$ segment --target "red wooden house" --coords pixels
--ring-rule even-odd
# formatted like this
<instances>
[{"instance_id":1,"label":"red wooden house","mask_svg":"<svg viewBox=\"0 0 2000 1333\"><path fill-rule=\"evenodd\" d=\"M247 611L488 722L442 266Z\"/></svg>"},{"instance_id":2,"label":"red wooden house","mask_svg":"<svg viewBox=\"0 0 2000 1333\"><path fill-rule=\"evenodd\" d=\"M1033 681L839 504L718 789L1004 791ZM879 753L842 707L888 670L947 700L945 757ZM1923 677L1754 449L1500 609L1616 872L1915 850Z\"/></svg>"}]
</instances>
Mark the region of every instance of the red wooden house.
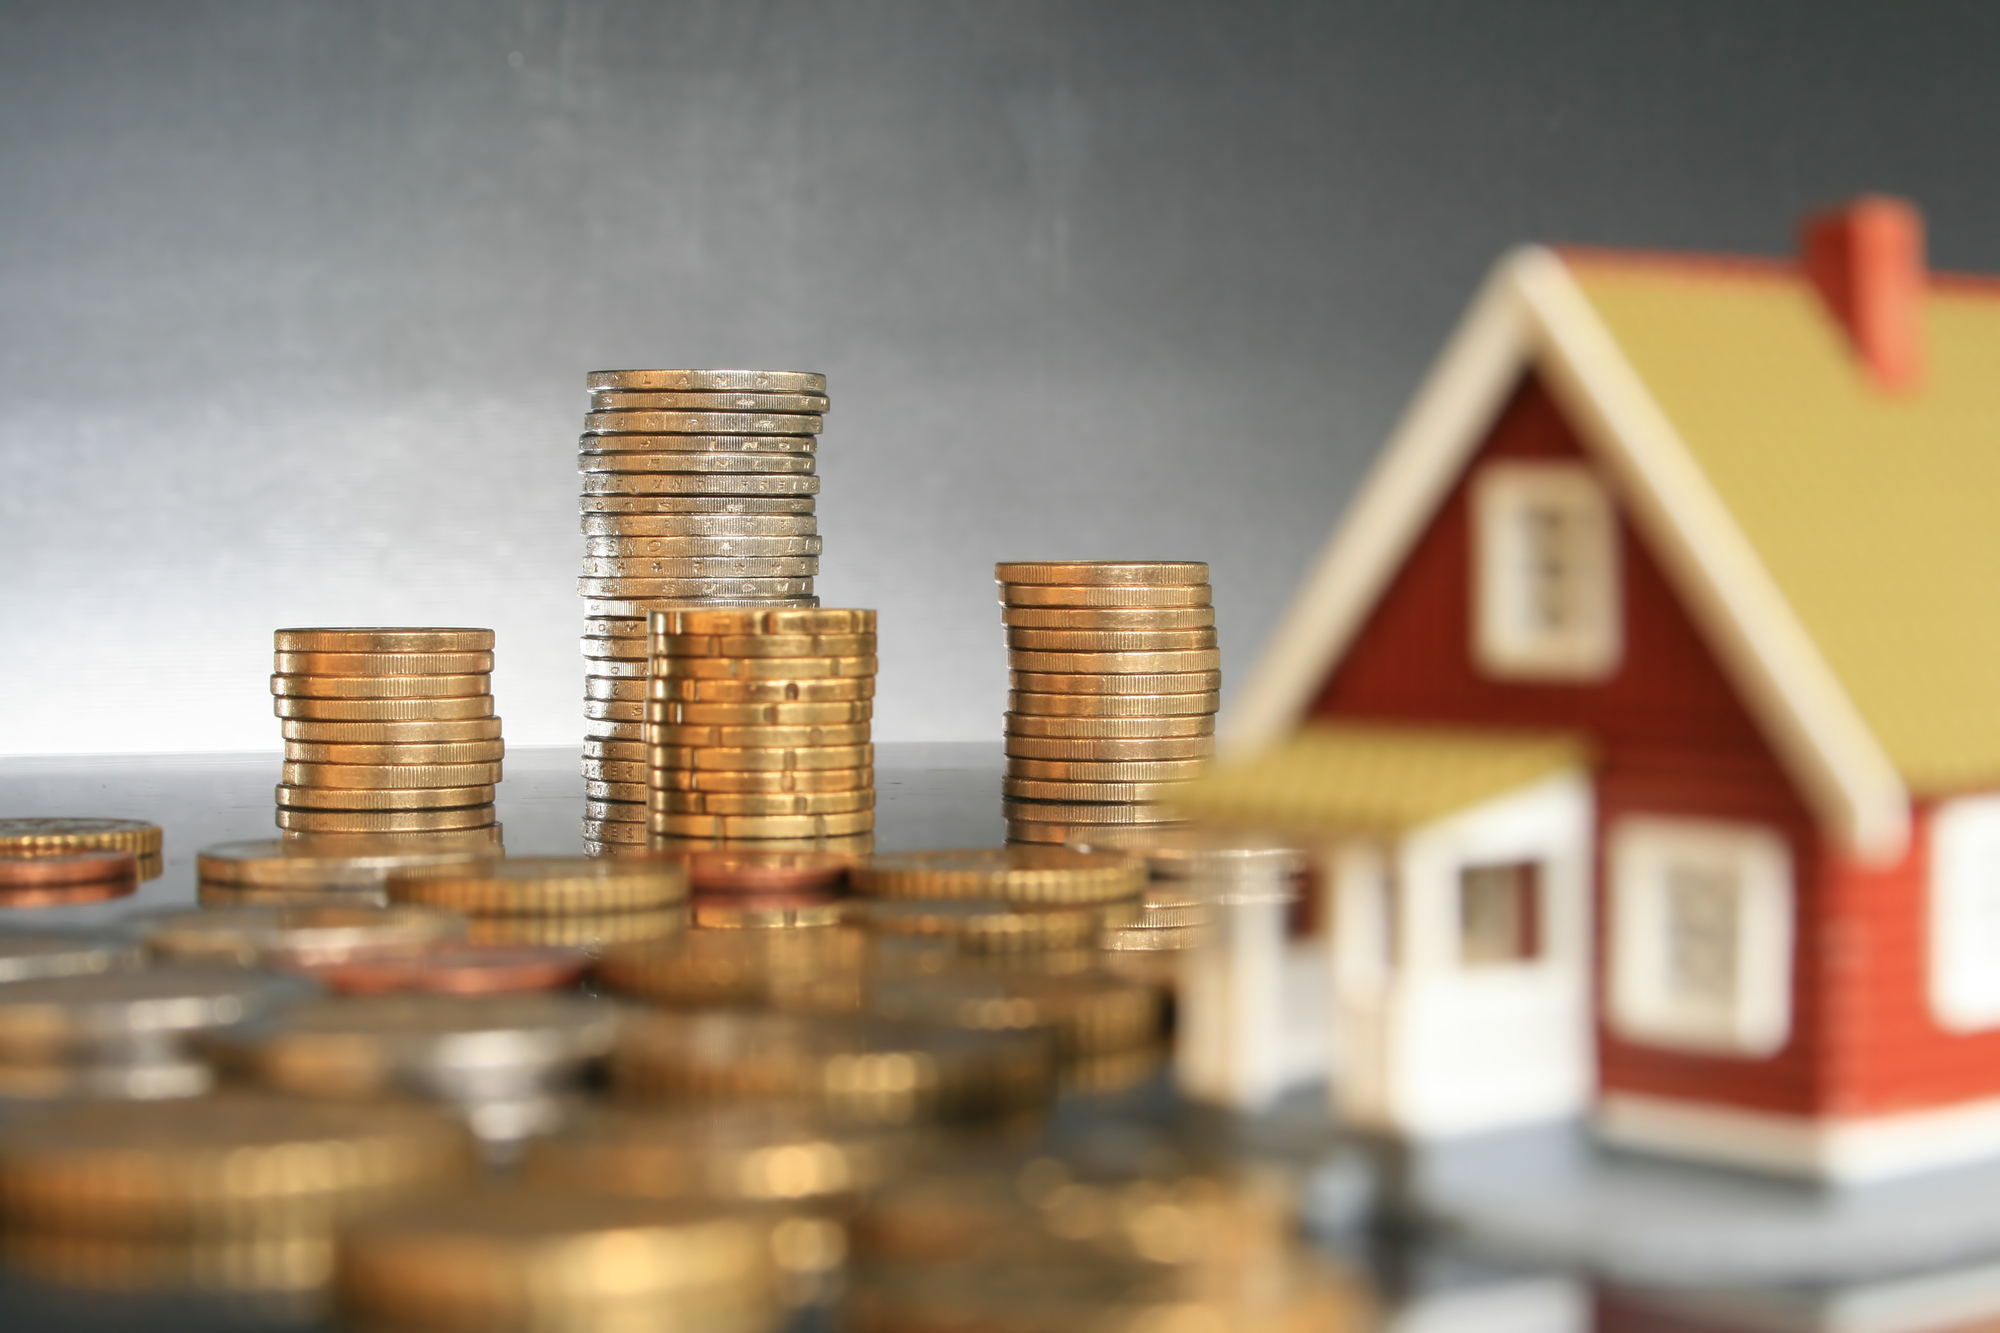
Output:
<instances>
[{"instance_id":1,"label":"red wooden house","mask_svg":"<svg viewBox=\"0 0 2000 1333\"><path fill-rule=\"evenodd\" d=\"M1224 762L1190 796L1197 814L1319 831L1333 852L1340 1105L1353 1120L1421 1139L1588 1111L1602 1136L1627 1146L1823 1179L1873 1179L2000 1153L2000 283L1925 273L1920 220L1908 206L1878 198L1811 222L1802 262L1531 248L1503 260L1467 314L1237 700Z\"/></svg>"}]
</instances>

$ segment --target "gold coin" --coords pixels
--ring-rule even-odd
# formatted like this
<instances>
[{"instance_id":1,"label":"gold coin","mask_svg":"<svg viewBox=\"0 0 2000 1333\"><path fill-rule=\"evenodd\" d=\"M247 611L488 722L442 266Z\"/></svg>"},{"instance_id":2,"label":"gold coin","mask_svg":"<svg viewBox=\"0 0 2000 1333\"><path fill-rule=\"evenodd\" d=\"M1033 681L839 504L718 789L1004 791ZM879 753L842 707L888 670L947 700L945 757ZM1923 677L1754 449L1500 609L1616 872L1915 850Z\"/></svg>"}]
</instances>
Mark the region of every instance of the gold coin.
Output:
<instances>
[{"instance_id":1,"label":"gold coin","mask_svg":"<svg viewBox=\"0 0 2000 1333\"><path fill-rule=\"evenodd\" d=\"M595 434L624 433L666 434L819 434L824 426L819 413L753 413L653 411L590 411L585 414L585 432Z\"/></svg>"},{"instance_id":2,"label":"gold coin","mask_svg":"<svg viewBox=\"0 0 2000 1333\"><path fill-rule=\"evenodd\" d=\"M383 653L437 653L490 652L495 647L495 634L491 629L450 628L294 628L274 631L274 649L279 652Z\"/></svg>"},{"instance_id":3,"label":"gold coin","mask_svg":"<svg viewBox=\"0 0 2000 1333\"><path fill-rule=\"evenodd\" d=\"M648 808L653 813L693 813L727 815L790 816L849 813L874 809L875 793L870 787L844 791L818 792L718 792L659 789L648 792Z\"/></svg>"},{"instance_id":4,"label":"gold coin","mask_svg":"<svg viewBox=\"0 0 2000 1333\"><path fill-rule=\"evenodd\" d=\"M742 608L695 608L655 612L645 625L651 635L745 636L873 634L877 627L877 614L874 610L842 608L776 609Z\"/></svg>"},{"instance_id":5,"label":"gold coin","mask_svg":"<svg viewBox=\"0 0 2000 1333\"><path fill-rule=\"evenodd\" d=\"M806 577L818 573L818 557L806 556L787 558L754 558L720 557L657 559L585 557L581 562L580 573L591 580L627 583L633 580L674 582L693 580L724 579L762 580ZM612 595L624 595L629 589L616 590Z\"/></svg>"},{"instance_id":6,"label":"gold coin","mask_svg":"<svg viewBox=\"0 0 2000 1333\"><path fill-rule=\"evenodd\" d=\"M1103 804L1026 801L1011 799L1003 799L1003 813L1010 825L1017 823L1039 823L1055 825L1142 824L1181 822L1166 807L1136 803Z\"/></svg>"},{"instance_id":7,"label":"gold coin","mask_svg":"<svg viewBox=\"0 0 2000 1333\"><path fill-rule=\"evenodd\" d=\"M581 761L581 773L584 778L595 781L624 784L636 784L643 789L647 781L648 765L642 760L620 760L598 759L587 756Z\"/></svg>"},{"instance_id":8,"label":"gold coin","mask_svg":"<svg viewBox=\"0 0 2000 1333\"><path fill-rule=\"evenodd\" d=\"M846 925L853 914L853 900L836 898L812 901L772 899L726 895L697 895L691 902L692 922L696 927L710 929L808 929Z\"/></svg>"},{"instance_id":9,"label":"gold coin","mask_svg":"<svg viewBox=\"0 0 2000 1333\"><path fill-rule=\"evenodd\" d=\"M1009 649L1009 668L1020 673L1175 674L1217 671L1220 665L1220 650L1103 652L1062 652Z\"/></svg>"},{"instance_id":10,"label":"gold coin","mask_svg":"<svg viewBox=\"0 0 2000 1333\"><path fill-rule=\"evenodd\" d=\"M634 781L612 781L587 779L585 783L585 815L589 818L615 819L620 817L642 820L649 793L647 782L644 778ZM613 803L628 812L621 815L618 810L609 808L599 803ZM639 813L628 813L635 808Z\"/></svg>"},{"instance_id":11,"label":"gold coin","mask_svg":"<svg viewBox=\"0 0 2000 1333\"><path fill-rule=\"evenodd\" d=\"M1135 586L1146 587L1206 585L1209 579L1209 566L1204 562L1166 561L1121 562L1109 561L1078 561L1074 562L999 562L995 567L996 581L1009 584L1076 586Z\"/></svg>"},{"instance_id":12,"label":"gold coin","mask_svg":"<svg viewBox=\"0 0 2000 1333\"><path fill-rule=\"evenodd\" d=\"M197 874L202 883L325 891L349 889L378 889L390 868L437 863L491 854L489 839L447 834L431 837L328 837L258 840L219 844L201 849L197 857Z\"/></svg>"},{"instance_id":13,"label":"gold coin","mask_svg":"<svg viewBox=\"0 0 2000 1333\"><path fill-rule=\"evenodd\" d=\"M438 653L321 652L275 652L273 670L281 674L319 675L353 677L480 674L491 673L494 655L490 652Z\"/></svg>"},{"instance_id":14,"label":"gold coin","mask_svg":"<svg viewBox=\"0 0 2000 1333\"><path fill-rule=\"evenodd\" d=\"M874 655L847 655L841 656L736 658L682 657L662 659L669 664L663 673L663 685L684 680L774 680L801 681L831 677L871 677L877 673L878 661ZM674 697L674 692L666 691L661 697Z\"/></svg>"},{"instance_id":15,"label":"gold coin","mask_svg":"<svg viewBox=\"0 0 2000 1333\"><path fill-rule=\"evenodd\" d=\"M608 452L586 451L579 454L579 472L586 474L660 474L723 473L765 475L772 474L812 474L817 460L813 454L801 452L766 452L744 453L709 451L660 452Z\"/></svg>"},{"instance_id":16,"label":"gold coin","mask_svg":"<svg viewBox=\"0 0 2000 1333\"><path fill-rule=\"evenodd\" d=\"M637 744L643 745L644 722L630 722L596 718L590 718L585 722L584 733L587 739L625 739Z\"/></svg>"},{"instance_id":17,"label":"gold coin","mask_svg":"<svg viewBox=\"0 0 2000 1333\"><path fill-rule=\"evenodd\" d=\"M443 722L487 719L493 717L494 696L483 693L459 698L402 699L334 699L279 697L274 700L274 710L279 718L317 721L366 722Z\"/></svg>"},{"instance_id":18,"label":"gold coin","mask_svg":"<svg viewBox=\"0 0 2000 1333\"><path fill-rule=\"evenodd\" d=\"M623 522L626 516L696 516L765 515L810 516L816 511L813 493L740 495L695 493L686 494L630 495L581 495L578 509L588 523L591 516L619 516L617 521Z\"/></svg>"},{"instance_id":19,"label":"gold coin","mask_svg":"<svg viewBox=\"0 0 2000 1333\"><path fill-rule=\"evenodd\" d=\"M1214 648L1217 641L1214 629L1148 631L1062 630L1027 628L1009 628L1005 634L1008 648L1040 651L1106 653L1176 651Z\"/></svg>"},{"instance_id":20,"label":"gold coin","mask_svg":"<svg viewBox=\"0 0 2000 1333\"><path fill-rule=\"evenodd\" d=\"M824 374L812 372L749 370L644 369L593 371L586 378L590 391L615 390L694 392L763 392L825 395L827 384Z\"/></svg>"},{"instance_id":21,"label":"gold coin","mask_svg":"<svg viewBox=\"0 0 2000 1333\"><path fill-rule=\"evenodd\" d=\"M490 762L504 758L504 741L496 740L418 743L411 742L367 743L305 741L288 740L285 744L285 759L305 762L343 764L452 764Z\"/></svg>"},{"instance_id":22,"label":"gold coin","mask_svg":"<svg viewBox=\"0 0 2000 1333\"><path fill-rule=\"evenodd\" d=\"M1056 630L1161 631L1202 629L1214 627L1214 612L1211 606L1139 609L1077 609L1004 605L1002 619L1006 627Z\"/></svg>"},{"instance_id":23,"label":"gold coin","mask_svg":"<svg viewBox=\"0 0 2000 1333\"><path fill-rule=\"evenodd\" d=\"M649 762L656 768L750 772L754 771L850 769L873 765L874 747L865 743L848 745L802 746L785 748L657 746L649 748Z\"/></svg>"},{"instance_id":24,"label":"gold coin","mask_svg":"<svg viewBox=\"0 0 2000 1333\"><path fill-rule=\"evenodd\" d=\"M1003 778L1003 793L1006 797L1036 801L1101 803L1146 803L1168 799L1183 785L1178 782L1069 782L1013 777Z\"/></svg>"},{"instance_id":25,"label":"gold coin","mask_svg":"<svg viewBox=\"0 0 2000 1333\"><path fill-rule=\"evenodd\" d=\"M430 810L492 804L497 789L492 784L476 784L451 788L379 789L338 788L281 784L276 789L277 805L300 809L350 810Z\"/></svg>"},{"instance_id":26,"label":"gold coin","mask_svg":"<svg viewBox=\"0 0 2000 1333\"><path fill-rule=\"evenodd\" d=\"M1029 716L1102 719L1205 718L1210 721L1219 707L1219 694L1214 692L1154 695L1101 695L1066 693L1040 693L1016 690L1008 695L1009 717Z\"/></svg>"},{"instance_id":27,"label":"gold coin","mask_svg":"<svg viewBox=\"0 0 2000 1333\"><path fill-rule=\"evenodd\" d=\"M689 892L685 867L666 858L612 859L540 856L517 856L466 864L409 868L391 872L386 882L391 901L460 910L477 915L556 915L651 910L681 903Z\"/></svg>"},{"instance_id":28,"label":"gold coin","mask_svg":"<svg viewBox=\"0 0 2000 1333\"><path fill-rule=\"evenodd\" d=\"M867 722L825 725L807 725L741 726L655 723L648 735L649 744L659 746L686 747L781 747L785 748L858 745L868 743L872 724Z\"/></svg>"},{"instance_id":29,"label":"gold coin","mask_svg":"<svg viewBox=\"0 0 2000 1333\"><path fill-rule=\"evenodd\" d=\"M777 1225L771 1218L579 1191L485 1191L437 1198L359 1221L342 1235L335 1289L340 1326L446 1333L450 1330L697 1329L734 1333L776 1326L771 1270Z\"/></svg>"},{"instance_id":30,"label":"gold coin","mask_svg":"<svg viewBox=\"0 0 2000 1333\"><path fill-rule=\"evenodd\" d=\"M1191 779L1205 771L1210 761L1203 758L1119 761L1054 760L1033 759L1009 756L1006 773L1015 777L1074 782L1168 782Z\"/></svg>"},{"instance_id":31,"label":"gold coin","mask_svg":"<svg viewBox=\"0 0 2000 1333\"><path fill-rule=\"evenodd\" d=\"M877 933L945 939L971 953L1002 953L1094 946L1103 924L1102 909L1094 905L1021 903L998 899L959 898L947 899L901 899L879 898L865 902L860 922Z\"/></svg>"},{"instance_id":32,"label":"gold coin","mask_svg":"<svg viewBox=\"0 0 2000 1333\"><path fill-rule=\"evenodd\" d=\"M164 844L161 826L146 821L112 818L53 816L0 818L0 856L14 857L94 851L128 851L142 857L159 855Z\"/></svg>"},{"instance_id":33,"label":"gold coin","mask_svg":"<svg viewBox=\"0 0 2000 1333\"><path fill-rule=\"evenodd\" d=\"M579 594L587 598L617 601L654 598L759 597L786 598L811 594L812 580L809 572L794 576L688 577L584 576L577 580Z\"/></svg>"},{"instance_id":34,"label":"gold coin","mask_svg":"<svg viewBox=\"0 0 2000 1333\"><path fill-rule=\"evenodd\" d=\"M876 690L873 673L863 675L827 676L808 679L748 679L678 678L654 681L653 703L807 703L871 701Z\"/></svg>"},{"instance_id":35,"label":"gold coin","mask_svg":"<svg viewBox=\"0 0 2000 1333\"><path fill-rule=\"evenodd\" d=\"M525 945L573 948L595 953L615 944L652 941L676 935L686 929L690 915L684 905L661 909L566 915L493 915L473 917L469 925L468 942L481 945ZM643 852L643 843L633 850Z\"/></svg>"},{"instance_id":36,"label":"gold coin","mask_svg":"<svg viewBox=\"0 0 2000 1333\"><path fill-rule=\"evenodd\" d=\"M584 434L579 439L579 451L586 454L633 452L764 454L815 454L819 439L813 435L726 435L620 433L604 435Z\"/></svg>"},{"instance_id":37,"label":"gold coin","mask_svg":"<svg viewBox=\"0 0 2000 1333\"><path fill-rule=\"evenodd\" d=\"M1005 740L1005 754L1024 758L1099 761L1168 760L1212 757L1216 748L1213 736L1150 738L1071 738L1010 735Z\"/></svg>"},{"instance_id":38,"label":"gold coin","mask_svg":"<svg viewBox=\"0 0 2000 1333\"><path fill-rule=\"evenodd\" d=\"M687 768L652 772L650 780L653 790L774 793L851 791L873 788L874 774L872 764L841 769L773 769L753 771L723 771Z\"/></svg>"},{"instance_id":39,"label":"gold coin","mask_svg":"<svg viewBox=\"0 0 2000 1333\"><path fill-rule=\"evenodd\" d=\"M646 717L649 722L683 725L742 726L797 726L836 725L869 721L872 717L872 702L867 700L826 702L770 703L703 703L674 700L650 700L647 707Z\"/></svg>"},{"instance_id":40,"label":"gold coin","mask_svg":"<svg viewBox=\"0 0 2000 1333\"><path fill-rule=\"evenodd\" d=\"M1097 695L1170 695L1211 694L1220 689L1221 676L1220 670L1200 670L1176 673L1152 674L1114 672L1101 674L1079 669L1071 671L1039 672L1016 668L1009 671L1010 690L1027 693Z\"/></svg>"},{"instance_id":41,"label":"gold coin","mask_svg":"<svg viewBox=\"0 0 2000 1333\"><path fill-rule=\"evenodd\" d=\"M1212 605L1212 589L1206 585L1147 587L1005 584L1000 587L1000 601L1006 606L1088 609L1147 609L1207 607Z\"/></svg>"},{"instance_id":42,"label":"gold coin","mask_svg":"<svg viewBox=\"0 0 2000 1333\"><path fill-rule=\"evenodd\" d=\"M802 513L723 515L705 513L633 514L594 514L581 517L580 530L586 538L636 541L650 538L769 539L813 537L818 535L816 514Z\"/></svg>"},{"instance_id":43,"label":"gold coin","mask_svg":"<svg viewBox=\"0 0 2000 1333\"><path fill-rule=\"evenodd\" d=\"M382 789L444 788L494 784L501 779L501 763L390 765L332 764L285 762L281 767L281 781L291 785L349 788Z\"/></svg>"},{"instance_id":44,"label":"gold coin","mask_svg":"<svg viewBox=\"0 0 2000 1333\"><path fill-rule=\"evenodd\" d=\"M361 722L327 722L307 720L284 720L281 725L283 737L288 741L381 745L457 743L501 740L502 719L490 717L457 721Z\"/></svg>"},{"instance_id":45,"label":"gold coin","mask_svg":"<svg viewBox=\"0 0 2000 1333\"><path fill-rule=\"evenodd\" d=\"M823 395L782 393L601 389L593 389L591 401L592 411L744 412L751 413L825 414L830 401Z\"/></svg>"},{"instance_id":46,"label":"gold coin","mask_svg":"<svg viewBox=\"0 0 2000 1333\"><path fill-rule=\"evenodd\" d=\"M367 811L279 808L274 811L275 823L282 829L315 834L367 834L411 832L451 831L483 827L495 823L495 810L490 804L459 808Z\"/></svg>"},{"instance_id":47,"label":"gold coin","mask_svg":"<svg viewBox=\"0 0 2000 1333\"><path fill-rule=\"evenodd\" d=\"M0 1130L0 1177L6 1180L9 1223L26 1229L138 1238L322 1233L354 1212L441 1188L472 1186L477 1168L470 1136L460 1124L424 1108L390 1104L335 1104L234 1094L174 1101L74 1104L10 1118Z\"/></svg>"},{"instance_id":48,"label":"gold coin","mask_svg":"<svg viewBox=\"0 0 2000 1333\"><path fill-rule=\"evenodd\" d=\"M836 634L801 634L759 633L742 635L655 634L649 640L649 654L669 658L704 657L805 658L871 656L876 654L877 636L872 633Z\"/></svg>"},{"instance_id":49,"label":"gold coin","mask_svg":"<svg viewBox=\"0 0 2000 1333\"><path fill-rule=\"evenodd\" d=\"M872 853L875 835L869 832L849 836L795 839L763 839L750 843L726 839L651 835L648 845L650 854L678 856L684 858L703 853L739 856L750 853L760 856L809 855L815 857L831 857L855 860Z\"/></svg>"},{"instance_id":50,"label":"gold coin","mask_svg":"<svg viewBox=\"0 0 2000 1333\"><path fill-rule=\"evenodd\" d=\"M848 835L872 831L875 817L873 809L840 813L793 815L752 815L650 812L649 827L653 833L676 836L726 839L817 838Z\"/></svg>"},{"instance_id":51,"label":"gold coin","mask_svg":"<svg viewBox=\"0 0 2000 1333\"><path fill-rule=\"evenodd\" d=\"M1214 736L1215 720L1212 714L1154 717L1138 716L1054 716L1009 712L1005 718L1005 731L1011 737L1086 738L1153 738Z\"/></svg>"},{"instance_id":52,"label":"gold coin","mask_svg":"<svg viewBox=\"0 0 2000 1333\"><path fill-rule=\"evenodd\" d=\"M1121 855L1010 849L977 849L901 853L878 856L855 873L857 891L882 898L995 899L1018 903L1103 903L1134 897L1146 886L1144 863Z\"/></svg>"},{"instance_id":53,"label":"gold coin","mask_svg":"<svg viewBox=\"0 0 2000 1333\"><path fill-rule=\"evenodd\" d=\"M813 535L768 537L720 536L585 537L585 555L589 557L635 559L680 558L788 558L816 556L822 552L823 538Z\"/></svg>"},{"instance_id":54,"label":"gold coin","mask_svg":"<svg viewBox=\"0 0 2000 1333\"><path fill-rule=\"evenodd\" d=\"M364 700L427 698L461 698L485 696L490 692L490 675L482 674L346 677L287 674L274 674L269 678L273 696L323 699Z\"/></svg>"}]
</instances>

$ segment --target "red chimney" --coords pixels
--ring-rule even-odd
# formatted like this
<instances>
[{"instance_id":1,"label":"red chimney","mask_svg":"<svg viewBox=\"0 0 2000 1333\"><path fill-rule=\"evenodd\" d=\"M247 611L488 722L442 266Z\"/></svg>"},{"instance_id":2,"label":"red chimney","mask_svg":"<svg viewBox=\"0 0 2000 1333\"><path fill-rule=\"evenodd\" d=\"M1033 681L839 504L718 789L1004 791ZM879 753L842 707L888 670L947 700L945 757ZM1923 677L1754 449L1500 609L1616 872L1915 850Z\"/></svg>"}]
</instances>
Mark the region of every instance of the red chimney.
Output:
<instances>
[{"instance_id":1,"label":"red chimney","mask_svg":"<svg viewBox=\"0 0 2000 1333\"><path fill-rule=\"evenodd\" d=\"M1923 372L1923 307L1927 285L1922 214L1908 201L1882 196L1864 196L1841 208L1809 216L1802 229L1803 264L1807 276L1845 330L1864 367L1879 386L1892 391L1915 389Z\"/></svg>"}]
</instances>

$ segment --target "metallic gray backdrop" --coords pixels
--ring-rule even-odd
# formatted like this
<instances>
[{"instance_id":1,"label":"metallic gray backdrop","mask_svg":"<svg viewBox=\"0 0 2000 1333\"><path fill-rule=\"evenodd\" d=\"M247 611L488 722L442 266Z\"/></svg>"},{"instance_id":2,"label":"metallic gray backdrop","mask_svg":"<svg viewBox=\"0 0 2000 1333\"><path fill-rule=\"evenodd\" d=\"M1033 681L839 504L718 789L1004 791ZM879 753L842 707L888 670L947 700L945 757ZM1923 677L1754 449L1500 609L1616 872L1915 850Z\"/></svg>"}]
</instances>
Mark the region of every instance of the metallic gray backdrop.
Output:
<instances>
[{"instance_id":1,"label":"metallic gray backdrop","mask_svg":"<svg viewBox=\"0 0 2000 1333\"><path fill-rule=\"evenodd\" d=\"M497 4L426 0L93 4L0 4L0 753L275 748L265 677L277 624L474 623L499 630L499 703L516 744L573 741L580 715L574 443L588 368L733 364L826 370L835 404L822 452L825 602L882 609L881 739L972 739L996 734L1005 676L989 568L998 557L1196 557L1212 561L1227 670L1238 678L1485 266L1528 238L1784 253L1800 209L1865 188L1905 191L1927 207L1941 264L2000 270L1998 10L1984 4L1208 3L1054 0Z\"/></svg>"}]
</instances>

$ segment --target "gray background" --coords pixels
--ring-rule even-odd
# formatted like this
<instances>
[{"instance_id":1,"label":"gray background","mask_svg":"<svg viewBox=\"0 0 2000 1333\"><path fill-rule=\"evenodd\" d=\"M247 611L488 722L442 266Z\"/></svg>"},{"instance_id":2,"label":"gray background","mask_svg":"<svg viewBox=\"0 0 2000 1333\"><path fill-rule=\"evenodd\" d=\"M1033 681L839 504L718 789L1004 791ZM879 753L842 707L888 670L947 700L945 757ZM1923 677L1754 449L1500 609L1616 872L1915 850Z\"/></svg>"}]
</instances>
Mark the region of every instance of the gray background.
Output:
<instances>
[{"instance_id":1,"label":"gray background","mask_svg":"<svg viewBox=\"0 0 2000 1333\"><path fill-rule=\"evenodd\" d=\"M822 452L825 602L882 609L881 739L968 739L995 734L1005 679L989 566L998 557L1196 557L1212 561L1227 669L1240 675L1487 264L1528 238L1783 254L1801 209L1866 188L1909 193L1927 209L1940 265L1999 270L2000 10L1989 4L1459 3L638 3L77 3L0 5L0 753L275 748L267 688L271 628L280 624L463 623L499 629L499 702L514 743L572 742L580 730L574 452L585 370L609 366L742 365L826 370L835 404Z\"/></svg>"}]
</instances>

